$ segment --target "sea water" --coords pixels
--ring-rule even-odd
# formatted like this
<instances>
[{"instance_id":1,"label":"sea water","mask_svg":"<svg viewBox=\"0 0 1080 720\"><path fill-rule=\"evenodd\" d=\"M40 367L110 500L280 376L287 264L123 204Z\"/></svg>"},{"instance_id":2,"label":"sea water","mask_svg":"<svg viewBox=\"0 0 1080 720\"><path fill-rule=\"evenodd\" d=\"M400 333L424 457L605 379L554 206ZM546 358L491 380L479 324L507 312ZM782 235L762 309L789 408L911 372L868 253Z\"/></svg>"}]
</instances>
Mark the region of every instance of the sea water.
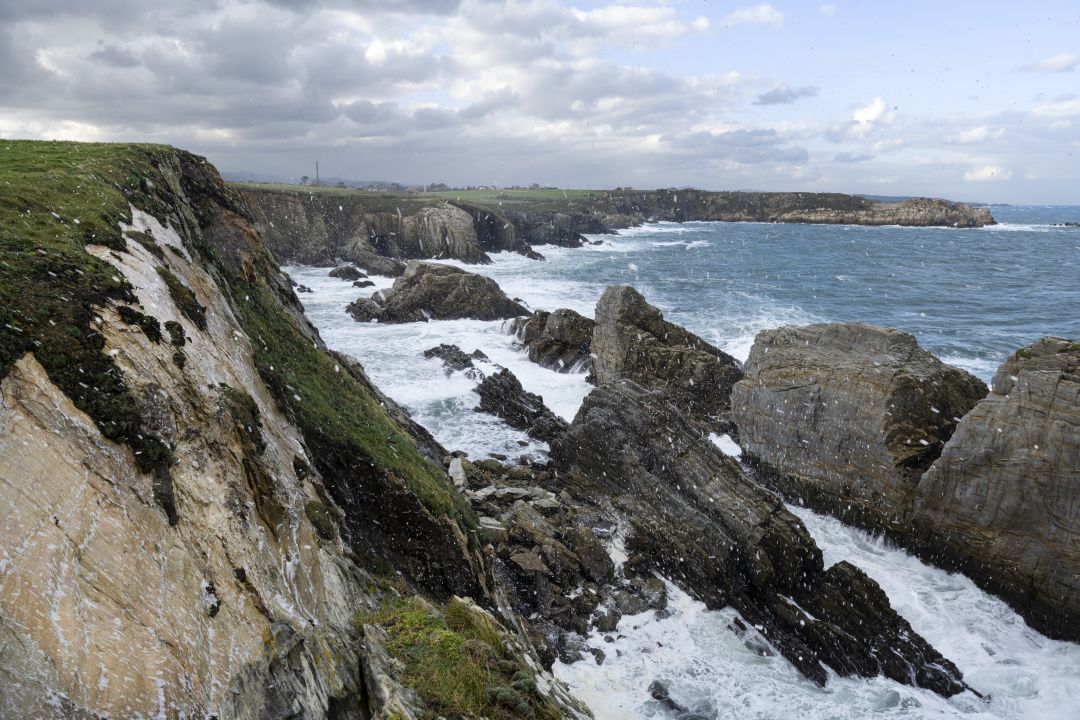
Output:
<instances>
[{"instance_id":1,"label":"sea water","mask_svg":"<svg viewBox=\"0 0 1080 720\"><path fill-rule=\"evenodd\" d=\"M926 349L988 381L1008 353L1046 334L1080 339L1080 229L1056 225L1080 220L1080 207L993 207L999 225L980 229L786 225L755 223L658 223L590 239L598 244L575 249L540 246L545 262L501 252L485 267L449 262L495 278L506 293L534 309L570 308L590 317L602 292L609 284L632 284L670 320L685 326L744 361L758 331L783 325L830 321L862 321L911 331ZM607 656L604 663L557 664L556 671L601 719L671 717L647 692L651 681L664 680L676 701L707 716L725 718L939 718L1080 718L1080 645L1049 640L1031 629L1001 601L980 591L968 579L929 567L905 552L829 518L793 507L822 548L827 564L849 559L881 584L898 613L963 671L969 684L990 698L986 703L968 692L950 699L884 679L832 678L826 688L815 687L780 657L761 657L726 629L735 611L710 611L670 585L673 615L663 620L647 615L623 618L617 632L589 638ZM582 374L559 374L530 363L503 323L465 320L404 324L355 323L344 311L348 302L392 285L392 279L374 277L375 287L363 289L327 276L327 268L288 267L291 277L314 290L299 297L329 346L357 357L381 390L404 406L445 445L479 459L490 453L543 457L548 448L490 416L476 412L475 381L458 372L448 375L439 360L423 358L423 351L444 342L483 351L491 361L476 363L482 373L506 366L555 412L570 421L590 387Z\"/></svg>"}]
</instances>

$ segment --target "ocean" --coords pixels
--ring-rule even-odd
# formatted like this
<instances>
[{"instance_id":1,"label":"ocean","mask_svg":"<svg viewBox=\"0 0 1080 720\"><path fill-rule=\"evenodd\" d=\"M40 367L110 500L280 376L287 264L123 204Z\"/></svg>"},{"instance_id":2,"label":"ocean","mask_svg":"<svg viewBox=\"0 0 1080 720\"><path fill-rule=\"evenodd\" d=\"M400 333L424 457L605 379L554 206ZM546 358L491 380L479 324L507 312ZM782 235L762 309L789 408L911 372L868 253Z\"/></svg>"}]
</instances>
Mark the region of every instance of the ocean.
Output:
<instances>
[{"instance_id":1,"label":"ocean","mask_svg":"<svg viewBox=\"0 0 1080 720\"><path fill-rule=\"evenodd\" d=\"M539 246L544 263L501 252L486 267L447 262L493 277L507 294L536 309L570 308L590 317L603 290L610 284L631 284L671 319L744 361L758 331L783 325L830 321L861 321L907 330L941 359L989 381L999 364L1014 350L1048 333L1080 340L1080 228L1058 225L1080 222L1080 206L994 206L997 226L975 229L788 225L756 223L659 223L592 238L597 244L575 249ZM985 702L968 693L950 699L884 679L833 678L824 690L813 685L779 657L761 657L744 647L726 628L734 610L709 611L671 585L673 616L659 621L650 615L623 618L611 643L598 634L589 641L608 655L605 663L556 664L556 673L592 708L598 719L670 717L646 692L653 679L666 681L675 700L706 716L722 718L859 718L872 714L887 718L1076 718L1080 704L1080 645L1049 640L1031 629L1001 601L980 591L966 578L937 570L865 533L802 509L794 508L823 550L827 564L847 558L877 580L912 626L959 666L969 684L991 698ZM328 268L286 267L292 278L314 290L299 297L329 347L356 356L382 391L405 406L446 448L465 450L475 459L491 453L542 458L548 448L490 416L475 412L474 381L457 372L448 377L440 361L423 359L423 351L441 343L454 343L467 352L480 349L491 359L480 370L507 367L555 412L570 421L590 388L581 373L559 374L530 363L502 322L444 321L399 325L357 324L344 311L350 301L391 285L393 279L373 277L376 287L361 290L327 275Z\"/></svg>"}]
</instances>

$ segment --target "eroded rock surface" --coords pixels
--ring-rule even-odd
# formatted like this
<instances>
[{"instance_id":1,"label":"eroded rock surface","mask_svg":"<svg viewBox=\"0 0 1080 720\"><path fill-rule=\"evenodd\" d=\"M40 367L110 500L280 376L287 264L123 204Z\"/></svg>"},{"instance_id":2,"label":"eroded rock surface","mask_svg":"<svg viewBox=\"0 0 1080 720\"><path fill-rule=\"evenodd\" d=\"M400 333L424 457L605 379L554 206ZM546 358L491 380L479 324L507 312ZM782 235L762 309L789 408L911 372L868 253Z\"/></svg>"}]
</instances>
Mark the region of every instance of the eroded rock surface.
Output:
<instances>
[{"instance_id":1,"label":"eroded rock surface","mask_svg":"<svg viewBox=\"0 0 1080 720\"><path fill-rule=\"evenodd\" d=\"M354 319L361 322L372 321L391 323L421 322L430 319L469 319L486 320L507 319L528 314L528 310L505 295L494 280L450 266L430 263L410 262L405 272L389 290L376 293L372 298L361 298L349 305L347 310Z\"/></svg>"},{"instance_id":2,"label":"eroded rock surface","mask_svg":"<svg viewBox=\"0 0 1080 720\"><path fill-rule=\"evenodd\" d=\"M912 511L915 529L914 545L921 554L939 565L965 573L986 589L1005 598L1033 627L1052 637L1080 642L1080 342L1048 336L1013 354L993 377L993 392L964 416L936 461L919 482Z\"/></svg>"},{"instance_id":3,"label":"eroded rock surface","mask_svg":"<svg viewBox=\"0 0 1080 720\"><path fill-rule=\"evenodd\" d=\"M552 312L536 311L531 317L514 319L510 329L524 344L530 360L542 366L559 372L588 371L591 367L591 346L595 322L570 309L559 309Z\"/></svg>"},{"instance_id":4,"label":"eroded rock surface","mask_svg":"<svg viewBox=\"0 0 1080 720\"><path fill-rule=\"evenodd\" d=\"M920 347L914 337L902 331L855 323L778 328L758 334L746 365L746 377L732 390L732 413L743 449L761 465L764 479L785 495L866 529L884 532L902 532L919 477L937 457L959 421L986 393L986 385L970 374L947 365Z\"/></svg>"},{"instance_id":5,"label":"eroded rock surface","mask_svg":"<svg viewBox=\"0 0 1080 720\"><path fill-rule=\"evenodd\" d=\"M551 459L572 487L588 487L587 494L608 500L630 526L626 543L631 567L657 570L712 608L732 605L804 674L822 685L827 677L821 663L844 675L885 675L900 682L927 687L948 696L964 689L959 671L919 636L904 619L897 615L876 583L845 561L825 570L820 551L800 521L785 508L780 498L748 478L736 463L713 446L706 433L671 404L667 395L627 380L608 383L591 392L567 433L552 445Z\"/></svg>"},{"instance_id":6,"label":"eroded rock surface","mask_svg":"<svg viewBox=\"0 0 1080 720\"><path fill-rule=\"evenodd\" d=\"M598 385L627 378L647 388L663 391L684 413L721 433L730 432L730 395L732 386L744 375L738 361L687 330L664 319L662 313L650 304L631 286L609 286L597 304L591 350L593 358L592 372Z\"/></svg>"},{"instance_id":7,"label":"eroded rock surface","mask_svg":"<svg viewBox=\"0 0 1080 720\"><path fill-rule=\"evenodd\" d=\"M526 391L515 376L505 368L486 378L473 390L480 396L480 403L476 409L499 417L512 427L524 431L531 437L547 442L551 442L565 432L568 425L566 421L552 413L544 404L541 396Z\"/></svg>"}]
</instances>

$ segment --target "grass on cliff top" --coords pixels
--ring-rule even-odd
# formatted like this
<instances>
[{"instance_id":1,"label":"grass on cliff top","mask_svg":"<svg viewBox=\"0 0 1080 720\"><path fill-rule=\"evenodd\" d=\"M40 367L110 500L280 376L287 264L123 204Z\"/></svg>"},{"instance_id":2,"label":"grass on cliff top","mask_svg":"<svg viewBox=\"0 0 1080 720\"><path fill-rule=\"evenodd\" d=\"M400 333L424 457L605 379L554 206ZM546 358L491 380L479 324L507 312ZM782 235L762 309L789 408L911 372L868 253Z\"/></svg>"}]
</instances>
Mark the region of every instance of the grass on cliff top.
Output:
<instances>
[{"instance_id":1,"label":"grass on cliff top","mask_svg":"<svg viewBox=\"0 0 1080 720\"><path fill-rule=\"evenodd\" d=\"M536 679L504 649L500 629L493 620L459 600L453 598L444 608L435 608L413 597L390 602L377 612L361 616L357 623L378 625L387 632L387 651L404 665L404 684L416 691L426 704L431 717L444 716L486 717L495 720L522 718L562 718L558 709L536 692Z\"/></svg>"},{"instance_id":2,"label":"grass on cliff top","mask_svg":"<svg viewBox=\"0 0 1080 720\"><path fill-rule=\"evenodd\" d=\"M25 141L0 141L0 380L7 375L15 361L31 350L53 381L79 408L92 417L106 437L132 446L144 471L167 459L168 451L157 439L144 435L121 371L103 351L104 339L96 325L94 308L105 305L108 299L132 300L131 288L112 266L86 253L86 243L102 244L121 252L126 246L118 222L130 222L129 200L157 215L163 205L146 189L154 187L156 157L170 149L157 146Z\"/></svg>"},{"instance_id":3,"label":"grass on cliff top","mask_svg":"<svg viewBox=\"0 0 1080 720\"><path fill-rule=\"evenodd\" d=\"M246 287L247 293L234 291L234 305L239 310L242 324L252 340L256 363L261 375L293 417L322 471L335 464L359 472L387 470L399 476L433 514L445 514L475 527L474 515L465 499L451 489L444 472L420 454L411 438L393 421L372 395L327 352L317 347L302 334L264 283Z\"/></svg>"}]
</instances>

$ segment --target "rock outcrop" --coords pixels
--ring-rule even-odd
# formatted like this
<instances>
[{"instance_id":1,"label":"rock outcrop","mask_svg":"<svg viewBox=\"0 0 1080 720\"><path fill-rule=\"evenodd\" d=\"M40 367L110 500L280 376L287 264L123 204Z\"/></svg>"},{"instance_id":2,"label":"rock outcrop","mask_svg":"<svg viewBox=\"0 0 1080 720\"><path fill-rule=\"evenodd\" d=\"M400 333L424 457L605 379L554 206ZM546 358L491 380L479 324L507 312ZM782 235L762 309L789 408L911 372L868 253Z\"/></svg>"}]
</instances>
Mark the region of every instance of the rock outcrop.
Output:
<instances>
[{"instance_id":1,"label":"rock outcrop","mask_svg":"<svg viewBox=\"0 0 1080 720\"><path fill-rule=\"evenodd\" d=\"M0 706L0 717L70 718L139 717L383 717L408 707L391 684L372 679L382 666L371 638L355 620L403 597L422 595L440 603L463 594L495 607L499 593L472 526L472 512L440 467L424 458L446 452L406 423L404 412L374 391L357 365L326 350L238 200L204 159L163 146L7 142L5 152L19 170L7 173L5 186L20 202L0 204L0 225L13 241L0 248L0 287L14 292L0 308ZM583 716L547 677L543 698L569 717ZM536 667L533 651L518 645L516 662ZM511 607L501 621L517 627ZM408 673L408 657L393 663Z\"/></svg>"},{"instance_id":2,"label":"rock outcrop","mask_svg":"<svg viewBox=\"0 0 1080 720\"><path fill-rule=\"evenodd\" d=\"M377 292L372 298L362 298L349 305L347 311L359 322L375 321L390 323L418 322L433 319L465 319L490 320L507 319L528 314L528 310L505 295L494 280L452 266L411 261L405 272L389 290Z\"/></svg>"},{"instance_id":3,"label":"rock outcrop","mask_svg":"<svg viewBox=\"0 0 1080 720\"><path fill-rule=\"evenodd\" d=\"M1080 343L1048 336L1014 353L995 374L992 393L963 416L940 456L919 482L912 510L914 536L908 544L927 559L973 578L980 586L1006 599L1034 628L1052 637L1080 642Z\"/></svg>"},{"instance_id":4,"label":"rock outcrop","mask_svg":"<svg viewBox=\"0 0 1080 720\"><path fill-rule=\"evenodd\" d=\"M518 379L506 368L485 378L474 390L480 397L480 402L476 410L494 415L506 421L511 427L524 431L529 436L542 441L550 442L558 438L566 431L568 424L549 410L544 404L542 397L524 390Z\"/></svg>"},{"instance_id":5,"label":"rock outcrop","mask_svg":"<svg viewBox=\"0 0 1080 720\"><path fill-rule=\"evenodd\" d=\"M366 278L367 276L357 268L351 265L345 265L334 269L329 272L329 276L348 281L358 281Z\"/></svg>"},{"instance_id":6,"label":"rock outcrop","mask_svg":"<svg viewBox=\"0 0 1080 720\"><path fill-rule=\"evenodd\" d=\"M559 309L552 312L536 311L531 317L514 319L509 330L520 339L524 345L530 360L546 368L564 373L591 370L591 346L595 322L569 309Z\"/></svg>"},{"instance_id":7,"label":"rock outcrop","mask_svg":"<svg viewBox=\"0 0 1080 720\"><path fill-rule=\"evenodd\" d=\"M550 454L564 485L599 502L606 500L627 523L627 565L642 571L656 570L711 607L732 606L806 676L824 685L827 667L842 675L885 675L901 683L915 684L949 696L965 689L959 671L894 612L882 590L862 572L845 561L824 569L821 553L799 520L785 509L780 498L756 484L663 394L625 380L603 384L589 395L567 433L553 444Z\"/></svg>"},{"instance_id":8,"label":"rock outcrop","mask_svg":"<svg viewBox=\"0 0 1080 720\"><path fill-rule=\"evenodd\" d=\"M743 377L743 372L738 361L687 330L665 320L658 309L648 304L636 290L629 286L610 286L597 304L591 348L593 376L598 384L629 378L646 388L662 390L672 402L693 418L722 433L731 432L730 413L730 395L732 386Z\"/></svg>"},{"instance_id":9,"label":"rock outcrop","mask_svg":"<svg viewBox=\"0 0 1080 720\"><path fill-rule=\"evenodd\" d=\"M746 377L731 391L732 413L745 454L761 465L763 479L786 496L874 532L902 533L920 475L935 461L958 422L986 393L986 385L970 374L947 365L920 347L914 337L902 331L855 323L783 327L758 334L746 365Z\"/></svg>"}]
</instances>

